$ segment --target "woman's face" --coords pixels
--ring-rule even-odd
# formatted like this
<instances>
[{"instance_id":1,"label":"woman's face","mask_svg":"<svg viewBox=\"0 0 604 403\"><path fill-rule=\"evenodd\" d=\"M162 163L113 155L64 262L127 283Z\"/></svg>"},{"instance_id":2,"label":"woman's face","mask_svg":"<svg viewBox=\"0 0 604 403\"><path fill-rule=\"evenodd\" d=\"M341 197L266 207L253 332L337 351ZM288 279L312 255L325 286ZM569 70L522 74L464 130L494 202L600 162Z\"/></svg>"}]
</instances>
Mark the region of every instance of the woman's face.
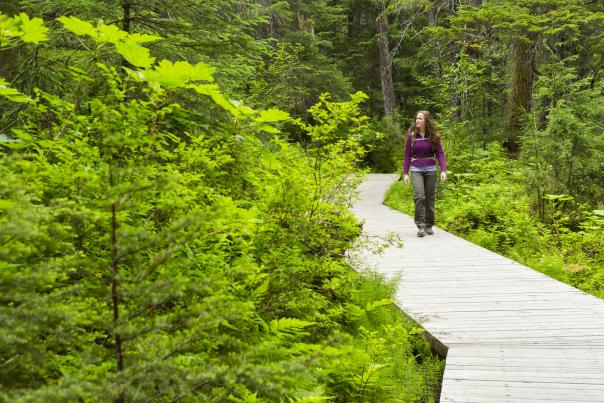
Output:
<instances>
[{"instance_id":1,"label":"woman's face","mask_svg":"<svg viewBox=\"0 0 604 403\"><path fill-rule=\"evenodd\" d=\"M420 129L425 129L426 124L425 119L425 117L423 113L418 113L415 120L416 127Z\"/></svg>"}]
</instances>

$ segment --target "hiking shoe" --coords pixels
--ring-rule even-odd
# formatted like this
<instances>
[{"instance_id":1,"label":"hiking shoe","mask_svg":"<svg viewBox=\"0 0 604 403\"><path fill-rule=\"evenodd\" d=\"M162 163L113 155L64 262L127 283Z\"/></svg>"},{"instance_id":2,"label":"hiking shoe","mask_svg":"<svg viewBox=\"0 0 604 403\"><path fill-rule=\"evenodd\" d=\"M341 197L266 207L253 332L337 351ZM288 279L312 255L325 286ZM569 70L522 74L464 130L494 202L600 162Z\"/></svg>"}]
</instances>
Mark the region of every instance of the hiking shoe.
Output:
<instances>
[{"instance_id":1,"label":"hiking shoe","mask_svg":"<svg viewBox=\"0 0 604 403\"><path fill-rule=\"evenodd\" d=\"M425 232L428 235L433 235L434 233L432 229L432 227L426 227Z\"/></svg>"},{"instance_id":2,"label":"hiking shoe","mask_svg":"<svg viewBox=\"0 0 604 403\"><path fill-rule=\"evenodd\" d=\"M417 236L420 237L424 237L425 235L425 231L424 227L419 227L418 229Z\"/></svg>"}]
</instances>

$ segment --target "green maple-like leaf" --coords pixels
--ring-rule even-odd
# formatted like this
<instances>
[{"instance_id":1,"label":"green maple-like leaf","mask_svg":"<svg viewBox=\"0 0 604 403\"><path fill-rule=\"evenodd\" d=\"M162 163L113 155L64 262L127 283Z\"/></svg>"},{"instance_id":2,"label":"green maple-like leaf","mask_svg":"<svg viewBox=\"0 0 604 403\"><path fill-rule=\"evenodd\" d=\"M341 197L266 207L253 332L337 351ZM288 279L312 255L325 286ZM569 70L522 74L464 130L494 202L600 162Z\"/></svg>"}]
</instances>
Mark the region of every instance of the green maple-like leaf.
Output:
<instances>
[{"instance_id":1,"label":"green maple-like leaf","mask_svg":"<svg viewBox=\"0 0 604 403\"><path fill-rule=\"evenodd\" d=\"M8 45L7 40L18 37L22 34L17 22L15 18L11 18L0 13L0 46L4 46Z\"/></svg>"},{"instance_id":2,"label":"green maple-like leaf","mask_svg":"<svg viewBox=\"0 0 604 403\"><path fill-rule=\"evenodd\" d=\"M275 134L280 133L280 130L268 124L260 124L262 125L258 126L258 129L265 132Z\"/></svg>"},{"instance_id":3,"label":"green maple-like leaf","mask_svg":"<svg viewBox=\"0 0 604 403\"><path fill-rule=\"evenodd\" d=\"M190 84L186 87L192 89L199 94L203 95L210 96L215 103L223 108L232 114L236 116L240 114L238 110L233 105L220 91L217 85L210 84L198 85L194 84Z\"/></svg>"},{"instance_id":4,"label":"green maple-like leaf","mask_svg":"<svg viewBox=\"0 0 604 403\"><path fill-rule=\"evenodd\" d=\"M282 111L278 109L270 109L261 111L259 116L254 120L257 122L262 122L262 123L282 121L290 119L289 113Z\"/></svg>"},{"instance_id":5,"label":"green maple-like leaf","mask_svg":"<svg viewBox=\"0 0 604 403\"><path fill-rule=\"evenodd\" d=\"M143 68L147 68L151 66L154 62L156 58L149 56L149 49L145 48L130 40L127 40L123 42L119 42L115 44L117 52L121 55L131 64L136 67Z\"/></svg>"},{"instance_id":6,"label":"green maple-like leaf","mask_svg":"<svg viewBox=\"0 0 604 403\"><path fill-rule=\"evenodd\" d=\"M216 68L210 66L204 63L200 62L190 68L189 72L190 76L189 79L192 81L202 81L213 82L214 80L213 74Z\"/></svg>"},{"instance_id":7,"label":"green maple-like leaf","mask_svg":"<svg viewBox=\"0 0 604 403\"><path fill-rule=\"evenodd\" d=\"M128 33L120 29L114 25L106 25L99 21L99 31L100 35L99 37L99 41L104 42L112 43L117 45L121 41L128 36Z\"/></svg>"},{"instance_id":8,"label":"green maple-like leaf","mask_svg":"<svg viewBox=\"0 0 604 403\"><path fill-rule=\"evenodd\" d=\"M168 60L163 60L152 70L147 70L142 73L147 81L159 83L159 84L168 88L181 88L191 81L205 81L212 82L214 79L212 75L215 69L203 63L199 63L194 66L185 61L178 61L174 63Z\"/></svg>"},{"instance_id":9,"label":"green maple-like leaf","mask_svg":"<svg viewBox=\"0 0 604 403\"><path fill-rule=\"evenodd\" d=\"M135 33L129 35L128 38L131 41L139 44L144 43L151 42L162 39L160 36L145 34Z\"/></svg>"},{"instance_id":10,"label":"green maple-like leaf","mask_svg":"<svg viewBox=\"0 0 604 403\"><path fill-rule=\"evenodd\" d=\"M25 13L22 13L17 17L22 25L20 27L22 32L21 39L23 42L30 43L39 43L47 40L47 36L48 28L43 25L43 20L39 18L30 19Z\"/></svg>"},{"instance_id":11,"label":"green maple-like leaf","mask_svg":"<svg viewBox=\"0 0 604 403\"><path fill-rule=\"evenodd\" d=\"M23 103L31 101L31 99L17 90L8 86L9 83L5 79L0 78L0 97L5 97L11 101L16 102Z\"/></svg>"},{"instance_id":12,"label":"green maple-like leaf","mask_svg":"<svg viewBox=\"0 0 604 403\"><path fill-rule=\"evenodd\" d=\"M89 36L95 38L98 36L98 30L91 24L76 17L72 16L69 17L63 16L56 19L63 24L64 28L70 31L79 36Z\"/></svg>"}]
</instances>

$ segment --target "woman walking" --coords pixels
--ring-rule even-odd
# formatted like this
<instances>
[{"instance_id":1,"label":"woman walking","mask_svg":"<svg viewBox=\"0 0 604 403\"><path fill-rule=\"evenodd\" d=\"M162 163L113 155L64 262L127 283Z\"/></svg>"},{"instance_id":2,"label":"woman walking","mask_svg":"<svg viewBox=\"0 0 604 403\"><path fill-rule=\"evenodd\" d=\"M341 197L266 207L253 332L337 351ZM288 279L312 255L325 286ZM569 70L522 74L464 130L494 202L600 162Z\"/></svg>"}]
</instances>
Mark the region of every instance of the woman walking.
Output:
<instances>
[{"instance_id":1,"label":"woman walking","mask_svg":"<svg viewBox=\"0 0 604 403\"><path fill-rule=\"evenodd\" d=\"M404 181L407 186L410 182L409 174L411 170L415 208L414 221L418 228L417 236L422 238L425 234L433 235L435 191L437 179L436 159L438 161L441 171L440 177L442 181L446 181L446 162L437 127L429 111L420 111L416 114L415 121L407 131L404 165Z\"/></svg>"}]
</instances>

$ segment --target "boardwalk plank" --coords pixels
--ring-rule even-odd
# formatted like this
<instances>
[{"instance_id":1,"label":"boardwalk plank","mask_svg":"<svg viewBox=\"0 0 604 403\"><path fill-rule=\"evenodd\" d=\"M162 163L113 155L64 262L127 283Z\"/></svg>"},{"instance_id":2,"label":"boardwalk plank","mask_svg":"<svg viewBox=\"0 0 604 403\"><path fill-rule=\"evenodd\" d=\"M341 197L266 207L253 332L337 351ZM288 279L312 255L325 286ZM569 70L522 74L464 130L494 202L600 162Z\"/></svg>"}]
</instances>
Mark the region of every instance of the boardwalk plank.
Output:
<instances>
[{"instance_id":1,"label":"boardwalk plank","mask_svg":"<svg viewBox=\"0 0 604 403\"><path fill-rule=\"evenodd\" d=\"M416 229L411 218L382 205L384 191L399 177L395 175L370 175L360 188L360 197L352 210L363 223L364 234L370 239L381 239L394 232L403 242L404 248L389 247L379 256L366 249L351 254L351 261L361 261L363 267L373 267L387 277L401 279L395 297L397 305L424 327L436 347L448 355L440 402L484 403L489 402L604 402L604 302L594 297L435 227L435 235L417 239Z\"/></svg>"}]
</instances>

